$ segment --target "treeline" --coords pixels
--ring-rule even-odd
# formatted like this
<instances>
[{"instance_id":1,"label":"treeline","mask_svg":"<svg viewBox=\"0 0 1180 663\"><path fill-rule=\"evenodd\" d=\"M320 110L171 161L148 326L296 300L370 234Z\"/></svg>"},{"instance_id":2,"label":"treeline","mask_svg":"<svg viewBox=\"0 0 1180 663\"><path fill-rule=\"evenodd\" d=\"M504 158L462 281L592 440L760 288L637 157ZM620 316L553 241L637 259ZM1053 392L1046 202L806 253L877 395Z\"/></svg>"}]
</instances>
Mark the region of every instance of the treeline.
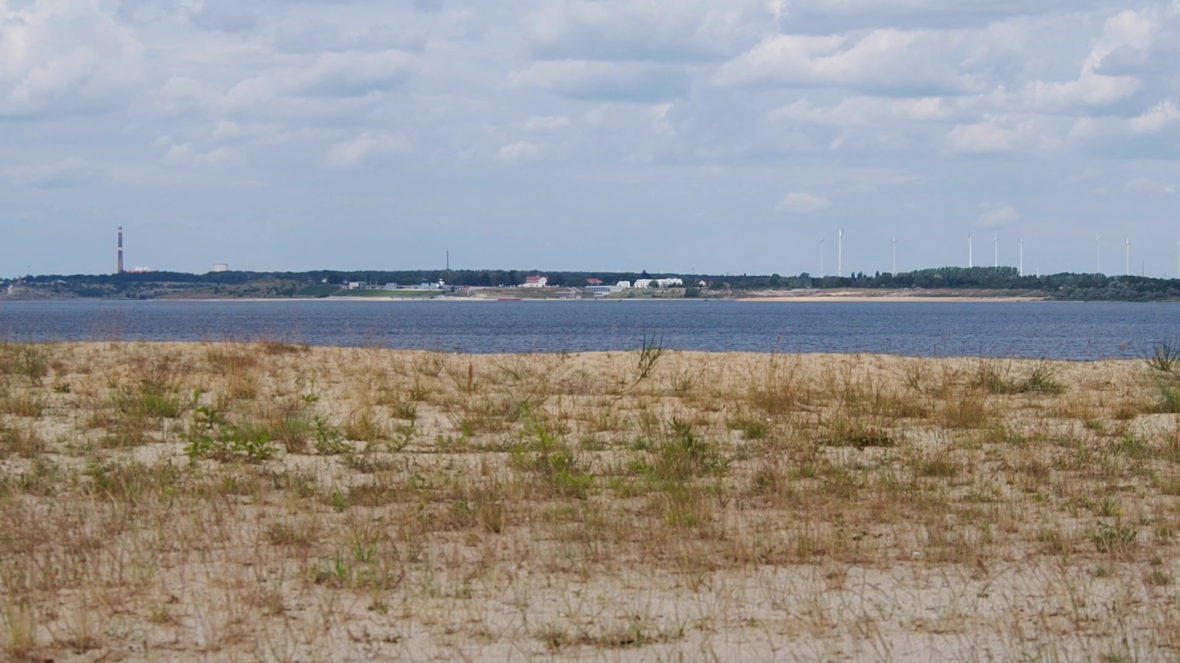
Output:
<instances>
[{"instance_id":1,"label":"treeline","mask_svg":"<svg viewBox=\"0 0 1180 663\"><path fill-rule=\"evenodd\" d=\"M177 272L156 272L92 275L44 275L25 279L29 284L69 291L80 297L102 297L123 292L159 288L178 290L205 288L238 290L243 286L262 286L276 295L314 290L326 293L349 282L361 281L378 285L393 283L404 285L443 282L453 287L511 287L521 285L528 276L545 275L550 286L583 288L591 278L607 284L650 278L677 277L683 279L689 297L728 291L853 288L876 289L962 289L1036 292L1060 300L1117 300L1124 301L1180 299L1180 280L1094 274L1063 273L1043 276L1021 276L1015 267L947 267L892 274L855 272L847 276L814 276L806 272L795 276L765 275L712 275L635 272L577 272L525 270L456 270L354 271L322 270L302 272L259 272L237 271L196 274Z\"/></svg>"}]
</instances>

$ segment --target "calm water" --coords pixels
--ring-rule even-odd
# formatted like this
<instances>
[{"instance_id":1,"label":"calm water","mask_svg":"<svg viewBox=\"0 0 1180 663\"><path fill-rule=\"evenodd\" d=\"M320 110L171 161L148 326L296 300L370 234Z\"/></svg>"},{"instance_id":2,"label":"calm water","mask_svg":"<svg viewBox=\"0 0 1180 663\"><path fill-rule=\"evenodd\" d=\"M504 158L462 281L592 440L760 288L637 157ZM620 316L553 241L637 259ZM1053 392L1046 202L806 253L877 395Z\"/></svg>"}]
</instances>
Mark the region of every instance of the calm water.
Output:
<instances>
[{"instance_id":1,"label":"calm water","mask_svg":"<svg viewBox=\"0 0 1180 663\"><path fill-rule=\"evenodd\" d=\"M248 302L117 302L97 301L0 303L0 340L134 340L169 341L278 339L323 345L375 345L473 352L542 352L634 349L645 337L660 336L667 347L708 351L877 352L929 356L974 355L1075 359L1137 356L1150 349L1153 343L1180 335L1180 304L1072 303L751 303L679 300L673 301L496 302L342 302L320 301Z\"/></svg>"}]
</instances>

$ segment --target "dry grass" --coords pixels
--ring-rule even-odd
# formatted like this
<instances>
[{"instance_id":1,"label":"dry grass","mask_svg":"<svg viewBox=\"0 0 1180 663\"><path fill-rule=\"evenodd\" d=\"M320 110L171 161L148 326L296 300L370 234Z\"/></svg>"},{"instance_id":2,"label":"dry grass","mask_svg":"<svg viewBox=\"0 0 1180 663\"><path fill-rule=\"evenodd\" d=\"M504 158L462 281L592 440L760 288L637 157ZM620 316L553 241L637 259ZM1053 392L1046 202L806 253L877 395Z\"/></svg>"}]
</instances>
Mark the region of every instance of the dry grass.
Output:
<instances>
[{"instance_id":1,"label":"dry grass","mask_svg":"<svg viewBox=\"0 0 1180 663\"><path fill-rule=\"evenodd\" d=\"M0 658L15 660L274 660L433 659L789 660L946 658L950 660L1175 660L1180 653L1177 542L1180 525L1180 361L1066 363L873 356L804 356L662 352L489 356L294 346L273 343L0 345Z\"/></svg>"}]
</instances>

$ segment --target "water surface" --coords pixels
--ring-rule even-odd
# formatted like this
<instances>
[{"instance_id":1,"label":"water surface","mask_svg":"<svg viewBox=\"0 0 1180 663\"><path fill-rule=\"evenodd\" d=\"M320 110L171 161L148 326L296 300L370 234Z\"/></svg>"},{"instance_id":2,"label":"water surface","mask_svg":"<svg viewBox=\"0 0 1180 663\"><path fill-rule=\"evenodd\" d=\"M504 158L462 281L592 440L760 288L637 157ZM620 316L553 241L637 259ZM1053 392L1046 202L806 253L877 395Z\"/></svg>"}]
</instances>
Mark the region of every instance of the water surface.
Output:
<instances>
[{"instance_id":1,"label":"water surface","mask_svg":"<svg viewBox=\"0 0 1180 663\"><path fill-rule=\"evenodd\" d=\"M926 356L968 355L1074 359L1139 356L1155 343L1180 334L1180 304L1023 302L969 303L881 302L751 303L698 300L644 301L534 301L485 303L432 301L85 301L0 303L0 340L130 340L175 341L279 339L316 345L363 345L485 353L615 350L636 348L645 338L658 337L666 347L705 351L870 352Z\"/></svg>"}]
</instances>

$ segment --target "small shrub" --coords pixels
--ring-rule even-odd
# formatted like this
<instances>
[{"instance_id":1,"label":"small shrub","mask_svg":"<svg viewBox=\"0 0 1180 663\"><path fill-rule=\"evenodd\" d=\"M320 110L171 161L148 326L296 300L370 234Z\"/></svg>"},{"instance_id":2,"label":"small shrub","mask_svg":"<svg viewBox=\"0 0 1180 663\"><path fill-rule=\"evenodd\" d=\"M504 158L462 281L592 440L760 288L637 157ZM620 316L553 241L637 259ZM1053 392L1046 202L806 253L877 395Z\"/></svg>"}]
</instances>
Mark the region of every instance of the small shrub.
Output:
<instances>
[{"instance_id":1,"label":"small shrub","mask_svg":"<svg viewBox=\"0 0 1180 663\"><path fill-rule=\"evenodd\" d=\"M226 462L233 461L255 463L263 461L273 456L276 451L268 433L244 430L227 423L223 415L216 409L209 407L199 407L194 412L193 421L186 436L189 442L184 451L192 460L211 459Z\"/></svg>"},{"instance_id":2,"label":"small shrub","mask_svg":"<svg viewBox=\"0 0 1180 663\"><path fill-rule=\"evenodd\" d=\"M1099 552L1116 554L1129 552L1136 547L1138 538L1136 530L1132 527L1119 525L1111 526L1100 522L1098 529L1093 538L1096 547Z\"/></svg>"},{"instance_id":3,"label":"small shrub","mask_svg":"<svg viewBox=\"0 0 1180 663\"><path fill-rule=\"evenodd\" d=\"M729 420L728 424L729 430L737 430L741 431L745 440L762 440L768 437L770 430L770 426L766 421L753 417L741 417Z\"/></svg>"},{"instance_id":4,"label":"small shrub","mask_svg":"<svg viewBox=\"0 0 1180 663\"><path fill-rule=\"evenodd\" d=\"M728 468L728 464L714 444L696 435L690 424L674 419L671 423L671 435L663 441L658 450L658 456L652 467L653 476L661 480L684 482L699 476L718 476L724 474Z\"/></svg>"},{"instance_id":5,"label":"small shrub","mask_svg":"<svg viewBox=\"0 0 1180 663\"><path fill-rule=\"evenodd\" d=\"M344 442L343 435L340 430L332 426L317 414L313 419L315 446L316 451L321 455L336 455L353 451L352 446Z\"/></svg>"},{"instance_id":6,"label":"small shrub","mask_svg":"<svg viewBox=\"0 0 1180 663\"><path fill-rule=\"evenodd\" d=\"M1166 340L1155 344L1152 353L1144 358L1145 363L1151 371L1161 374L1171 376L1180 375L1180 340Z\"/></svg>"}]
</instances>

